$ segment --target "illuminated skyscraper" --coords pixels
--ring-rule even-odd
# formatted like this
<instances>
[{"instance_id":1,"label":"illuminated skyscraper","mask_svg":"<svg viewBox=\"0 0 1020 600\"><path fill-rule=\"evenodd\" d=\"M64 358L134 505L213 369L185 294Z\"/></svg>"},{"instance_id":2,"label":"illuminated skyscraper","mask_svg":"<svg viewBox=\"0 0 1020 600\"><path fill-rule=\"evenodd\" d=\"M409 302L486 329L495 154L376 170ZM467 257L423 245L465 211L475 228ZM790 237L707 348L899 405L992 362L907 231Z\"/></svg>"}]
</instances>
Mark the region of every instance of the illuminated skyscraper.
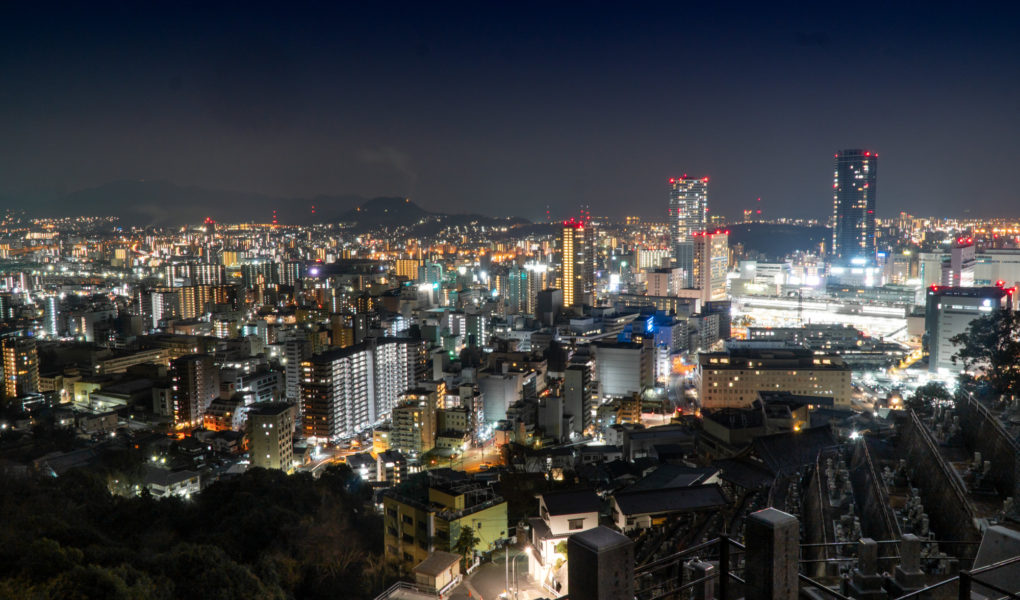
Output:
<instances>
[{"instance_id":1,"label":"illuminated skyscraper","mask_svg":"<svg viewBox=\"0 0 1020 600\"><path fill-rule=\"evenodd\" d=\"M53 295L45 297L44 304L44 315L43 326L44 332L47 337L54 338L58 336L60 332L59 320L60 316L60 300L58 296Z\"/></svg>"},{"instance_id":2,"label":"illuminated skyscraper","mask_svg":"<svg viewBox=\"0 0 1020 600\"><path fill-rule=\"evenodd\" d=\"M875 212L877 168L878 155L874 152L857 149L849 149L836 154L833 186L834 192L834 220L832 244L830 257L844 263L873 264L876 257Z\"/></svg>"},{"instance_id":3,"label":"illuminated skyscraper","mask_svg":"<svg viewBox=\"0 0 1020 600\"><path fill-rule=\"evenodd\" d=\"M684 271L684 287L694 287L694 250L693 233L707 229L707 199L708 177L692 178L686 175L670 179L669 207L668 212L673 241L673 254L677 267Z\"/></svg>"},{"instance_id":4,"label":"illuminated skyscraper","mask_svg":"<svg viewBox=\"0 0 1020 600\"><path fill-rule=\"evenodd\" d=\"M712 232L706 231L695 234L695 247L694 262L695 286L701 290L701 299L703 303L713 301L726 300L726 286L729 257L728 236L729 230L716 230Z\"/></svg>"},{"instance_id":5,"label":"illuminated skyscraper","mask_svg":"<svg viewBox=\"0 0 1020 600\"><path fill-rule=\"evenodd\" d=\"M8 398L16 398L39 391L39 380L38 355L34 338L28 337L12 337L4 337L1 343L4 389L4 395Z\"/></svg>"},{"instance_id":6,"label":"illuminated skyscraper","mask_svg":"<svg viewBox=\"0 0 1020 600\"><path fill-rule=\"evenodd\" d=\"M591 305L594 300L594 265L595 243L594 229L591 223L572 219L564 221L561 235L561 271L564 308L580 307L586 304Z\"/></svg>"}]
</instances>

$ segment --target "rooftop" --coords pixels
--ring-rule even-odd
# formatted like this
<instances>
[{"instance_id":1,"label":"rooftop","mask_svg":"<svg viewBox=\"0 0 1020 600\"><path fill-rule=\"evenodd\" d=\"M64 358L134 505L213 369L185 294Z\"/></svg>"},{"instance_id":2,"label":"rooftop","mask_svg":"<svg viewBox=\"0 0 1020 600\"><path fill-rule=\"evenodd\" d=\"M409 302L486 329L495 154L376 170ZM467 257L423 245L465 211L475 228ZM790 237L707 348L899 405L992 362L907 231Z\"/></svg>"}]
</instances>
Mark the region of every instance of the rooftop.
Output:
<instances>
[{"instance_id":1,"label":"rooftop","mask_svg":"<svg viewBox=\"0 0 1020 600\"><path fill-rule=\"evenodd\" d=\"M602 506L602 502L592 490L586 489L546 493L541 495L547 509L550 515L561 515L591 512L599 512Z\"/></svg>"},{"instance_id":2,"label":"rooftop","mask_svg":"<svg viewBox=\"0 0 1020 600\"><path fill-rule=\"evenodd\" d=\"M704 485L690 487L668 488L619 492L614 497L617 505L622 513L626 515L646 514L672 512L694 512L719 508L730 504L717 484Z\"/></svg>"}]
</instances>

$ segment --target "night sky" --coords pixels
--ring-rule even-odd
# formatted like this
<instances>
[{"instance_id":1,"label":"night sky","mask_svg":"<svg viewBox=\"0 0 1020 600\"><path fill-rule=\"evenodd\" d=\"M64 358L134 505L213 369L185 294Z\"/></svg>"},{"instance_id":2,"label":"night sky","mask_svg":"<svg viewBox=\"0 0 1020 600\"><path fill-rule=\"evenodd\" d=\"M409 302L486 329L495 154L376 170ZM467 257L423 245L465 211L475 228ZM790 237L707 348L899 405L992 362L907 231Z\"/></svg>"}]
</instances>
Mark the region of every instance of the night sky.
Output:
<instances>
[{"instance_id":1,"label":"night sky","mask_svg":"<svg viewBox=\"0 0 1020 600\"><path fill-rule=\"evenodd\" d=\"M84 1L76 5L4 2L0 7L0 197L19 199L77 190L121 179L149 179L290 197L335 194L408 196L427 209L543 217L549 204L555 217L572 214L582 202L595 214L664 217L669 176L710 175L710 210L734 217L761 197L766 216L826 217L831 211L832 153L844 147L879 151L878 216L892 216L902 210L922 215L1020 215L1017 161L1020 153L1020 8L968 2L937 7L928 3L834 2L799 5L780 3L554 3L285 3L273 7L241 2L218 5L134 2L99 4Z\"/></svg>"}]
</instances>

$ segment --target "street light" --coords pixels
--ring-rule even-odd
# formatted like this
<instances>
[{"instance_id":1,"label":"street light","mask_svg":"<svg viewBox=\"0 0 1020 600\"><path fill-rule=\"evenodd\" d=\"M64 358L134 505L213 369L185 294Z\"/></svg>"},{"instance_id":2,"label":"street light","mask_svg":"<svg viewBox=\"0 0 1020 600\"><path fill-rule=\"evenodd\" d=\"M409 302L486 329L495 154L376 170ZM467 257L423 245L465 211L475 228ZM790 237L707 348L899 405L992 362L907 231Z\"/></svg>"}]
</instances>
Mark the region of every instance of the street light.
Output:
<instances>
[{"instance_id":1,"label":"street light","mask_svg":"<svg viewBox=\"0 0 1020 600\"><path fill-rule=\"evenodd\" d=\"M517 600L519 596L519 587L516 570L517 559L518 559L522 556L530 556L530 547L527 547L525 552L520 553L514 557L513 562L513 570L514 592L514 599Z\"/></svg>"}]
</instances>

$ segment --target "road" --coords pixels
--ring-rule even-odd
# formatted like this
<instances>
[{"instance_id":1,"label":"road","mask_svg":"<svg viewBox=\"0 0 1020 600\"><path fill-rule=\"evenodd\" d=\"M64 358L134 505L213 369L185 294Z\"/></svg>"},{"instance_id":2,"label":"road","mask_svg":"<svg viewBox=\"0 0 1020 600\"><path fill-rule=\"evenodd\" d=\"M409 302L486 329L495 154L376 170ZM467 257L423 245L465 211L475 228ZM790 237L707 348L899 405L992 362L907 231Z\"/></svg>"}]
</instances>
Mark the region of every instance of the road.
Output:
<instances>
[{"instance_id":1,"label":"road","mask_svg":"<svg viewBox=\"0 0 1020 600\"><path fill-rule=\"evenodd\" d=\"M438 468L447 467L458 470L469 472L476 472L480 471L483 464L487 463L491 466L495 466L501 464L501 455L499 450L491 441L481 448L469 448L462 455L455 459L441 458L437 458L435 464L429 465L429 468Z\"/></svg>"},{"instance_id":2,"label":"road","mask_svg":"<svg viewBox=\"0 0 1020 600\"><path fill-rule=\"evenodd\" d=\"M506 561L506 552L498 552L492 562L483 564L473 573L466 577L466 581L456 588L450 596L450 600L474 600L478 598L485 600L497 600L507 588ZM518 590L518 600L534 600L552 595L545 592L528 576L527 557L522 557L525 553L517 547L512 547L509 552L512 567L516 562Z\"/></svg>"}]
</instances>

